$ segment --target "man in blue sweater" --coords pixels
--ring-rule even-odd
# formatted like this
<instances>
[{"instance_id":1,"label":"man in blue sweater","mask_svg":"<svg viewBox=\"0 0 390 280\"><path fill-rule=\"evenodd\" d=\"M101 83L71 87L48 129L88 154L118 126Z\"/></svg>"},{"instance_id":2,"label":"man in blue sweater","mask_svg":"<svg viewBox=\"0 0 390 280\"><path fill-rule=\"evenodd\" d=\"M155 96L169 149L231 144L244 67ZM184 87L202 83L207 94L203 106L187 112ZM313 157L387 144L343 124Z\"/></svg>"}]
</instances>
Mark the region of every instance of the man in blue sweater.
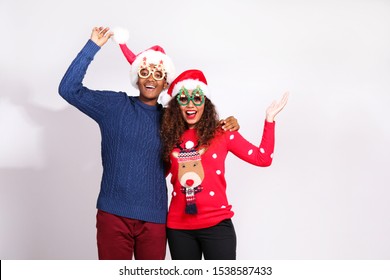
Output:
<instances>
[{"instance_id":1,"label":"man in blue sweater","mask_svg":"<svg viewBox=\"0 0 390 280\"><path fill-rule=\"evenodd\" d=\"M103 91L91 90L83 86L82 82L88 67L95 55L113 34L108 28L95 28L92 32L91 37L69 67L59 86L59 93L68 102L95 120L99 125L102 137L101 148L103 171L101 187L97 203L97 240L99 259L130 259L134 258L142 260L149 259L164 259L166 252L166 230L165 226L167 210L167 191L163 165L161 158L161 146L159 131L162 106L157 103L160 93L167 88L168 84L174 77L172 62L162 49L154 50L150 49L136 56L131 68L137 71L134 85L139 88L139 97L130 97L124 92Z\"/></svg>"},{"instance_id":2,"label":"man in blue sweater","mask_svg":"<svg viewBox=\"0 0 390 280\"><path fill-rule=\"evenodd\" d=\"M139 89L139 97L129 96L125 93L105 90L91 90L85 87L82 83L89 65L97 53L113 34L108 28L96 27L92 31L91 37L70 65L59 86L59 93L68 102L95 120L99 125L102 139L101 148L103 171L100 191L97 203L97 242L99 259L130 259L134 258L140 260L160 260L165 259L166 249L166 238L167 192L163 162L161 156L160 121L163 108L157 101L160 95L174 79L174 67L172 62L161 47L155 46L135 56L127 47L126 44L118 42L125 56L131 65L131 79L133 86ZM239 127L235 118L231 117L224 121L224 128L237 130Z\"/></svg>"}]
</instances>

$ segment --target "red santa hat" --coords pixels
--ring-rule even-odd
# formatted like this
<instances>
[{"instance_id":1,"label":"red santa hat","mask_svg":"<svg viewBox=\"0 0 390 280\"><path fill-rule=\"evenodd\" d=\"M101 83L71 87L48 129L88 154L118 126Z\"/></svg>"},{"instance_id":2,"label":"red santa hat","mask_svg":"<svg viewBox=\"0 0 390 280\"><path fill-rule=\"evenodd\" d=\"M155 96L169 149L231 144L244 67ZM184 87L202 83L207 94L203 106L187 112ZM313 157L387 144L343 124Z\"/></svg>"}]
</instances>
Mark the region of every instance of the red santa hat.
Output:
<instances>
[{"instance_id":1,"label":"red santa hat","mask_svg":"<svg viewBox=\"0 0 390 280\"><path fill-rule=\"evenodd\" d=\"M129 34L127 30L120 28L113 28L113 37L114 41L118 43L124 55L130 64L131 66L131 73L130 71L131 82L134 87L138 88L137 82L138 80L138 72L141 65L147 66L150 64L155 64L156 66L160 66L165 69L167 82L170 84L173 80L175 76L175 70L174 65L172 61L165 53L164 49L157 45L150 48L136 55L127 47L126 43L129 37Z\"/></svg>"},{"instance_id":2,"label":"red santa hat","mask_svg":"<svg viewBox=\"0 0 390 280\"><path fill-rule=\"evenodd\" d=\"M205 96L210 96L207 81L202 71L195 69L190 69L192 70L187 70L181 73L170 85L167 93L162 96L160 102L165 106L169 102L171 98L177 95L180 91L180 89L184 87L188 90L193 90L197 88L200 88Z\"/></svg>"},{"instance_id":3,"label":"red santa hat","mask_svg":"<svg viewBox=\"0 0 390 280\"><path fill-rule=\"evenodd\" d=\"M208 88L207 81L202 71L195 69L190 69L192 70L187 70L181 73L170 85L168 90L168 94L172 97L177 96L175 95L179 93L180 89L184 87L188 90L193 90L199 87L202 91L205 96L209 95L208 94Z\"/></svg>"}]
</instances>

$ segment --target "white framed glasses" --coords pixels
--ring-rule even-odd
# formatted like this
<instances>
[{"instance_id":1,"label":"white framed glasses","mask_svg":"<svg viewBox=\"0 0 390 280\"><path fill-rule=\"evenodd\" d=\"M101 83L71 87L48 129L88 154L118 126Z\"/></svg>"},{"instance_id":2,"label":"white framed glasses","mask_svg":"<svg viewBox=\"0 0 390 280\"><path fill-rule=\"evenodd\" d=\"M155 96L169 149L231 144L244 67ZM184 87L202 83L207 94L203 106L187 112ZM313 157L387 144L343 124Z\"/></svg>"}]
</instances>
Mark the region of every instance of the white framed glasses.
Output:
<instances>
[{"instance_id":1,"label":"white framed glasses","mask_svg":"<svg viewBox=\"0 0 390 280\"><path fill-rule=\"evenodd\" d=\"M146 79L146 78L150 77L151 74L155 80L159 81L164 79L166 75L167 74L163 71L156 68L152 68L148 66L149 67L144 67L139 69L138 72L139 77Z\"/></svg>"}]
</instances>

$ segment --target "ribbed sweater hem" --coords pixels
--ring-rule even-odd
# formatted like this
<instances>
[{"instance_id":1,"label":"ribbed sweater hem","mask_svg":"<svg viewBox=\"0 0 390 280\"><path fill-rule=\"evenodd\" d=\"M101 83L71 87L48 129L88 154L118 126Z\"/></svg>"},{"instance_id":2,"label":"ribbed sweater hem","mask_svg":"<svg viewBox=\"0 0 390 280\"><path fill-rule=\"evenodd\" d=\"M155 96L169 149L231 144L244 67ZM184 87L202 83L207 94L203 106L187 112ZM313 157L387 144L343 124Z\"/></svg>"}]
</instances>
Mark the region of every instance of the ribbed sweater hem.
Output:
<instances>
[{"instance_id":1,"label":"ribbed sweater hem","mask_svg":"<svg viewBox=\"0 0 390 280\"><path fill-rule=\"evenodd\" d=\"M153 209L150 205L146 206L132 205L121 203L117 201L101 198L99 198L97 205L97 209L116 215L123 217L145 221L154 223L165 224L167 216L167 211L159 209Z\"/></svg>"}]
</instances>

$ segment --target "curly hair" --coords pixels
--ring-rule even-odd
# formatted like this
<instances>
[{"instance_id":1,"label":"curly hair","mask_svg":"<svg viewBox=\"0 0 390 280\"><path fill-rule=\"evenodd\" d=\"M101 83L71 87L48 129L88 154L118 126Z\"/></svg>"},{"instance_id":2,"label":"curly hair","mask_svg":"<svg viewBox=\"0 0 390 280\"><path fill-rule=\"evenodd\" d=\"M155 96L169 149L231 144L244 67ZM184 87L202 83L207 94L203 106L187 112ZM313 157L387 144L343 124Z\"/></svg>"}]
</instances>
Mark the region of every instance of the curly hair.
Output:
<instances>
[{"instance_id":1,"label":"curly hair","mask_svg":"<svg viewBox=\"0 0 390 280\"><path fill-rule=\"evenodd\" d=\"M169 157L172 150L180 141L182 134L188 129L188 125L184 119L179 105L175 97L170 100L167 107L164 111L161 124L161 136L163 147L162 157L165 163L169 163ZM214 137L219 127L219 118L214 104L206 96L205 98L204 112L199 121L195 126L197 130L199 146L209 147L211 141Z\"/></svg>"}]
</instances>

